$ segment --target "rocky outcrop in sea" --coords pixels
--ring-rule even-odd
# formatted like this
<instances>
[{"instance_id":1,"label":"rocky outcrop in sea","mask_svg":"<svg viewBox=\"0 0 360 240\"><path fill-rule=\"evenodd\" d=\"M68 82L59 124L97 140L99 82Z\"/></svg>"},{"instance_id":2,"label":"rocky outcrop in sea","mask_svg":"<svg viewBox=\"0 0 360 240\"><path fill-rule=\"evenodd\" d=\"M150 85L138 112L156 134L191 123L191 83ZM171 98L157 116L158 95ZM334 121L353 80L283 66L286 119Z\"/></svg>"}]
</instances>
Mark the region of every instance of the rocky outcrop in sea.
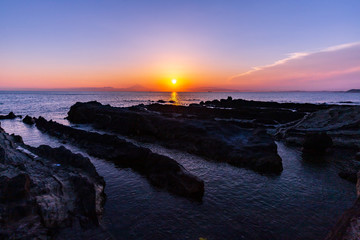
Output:
<instances>
[{"instance_id":1,"label":"rocky outcrop in sea","mask_svg":"<svg viewBox=\"0 0 360 240\"><path fill-rule=\"evenodd\" d=\"M86 103L77 103L72 106L68 114L68 120L74 123L91 123L95 128L136 138L137 140L144 141L156 142L166 147L178 149L202 156L210 160L225 162L240 167L246 167L262 173L275 173L279 174L283 169L281 159L277 153L277 147L271 136L262 128L244 128L230 122L206 118L202 118L202 109L196 108L197 111L193 110L192 117L180 116L177 112L173 113L165 112L162 115L155 111L149 111L153 105L147 106L140 106L128 108L118 108L96 102L90 102ZM186 107L179 107L181 112ZM194 113L198 111L201 116Z\"/></svg>"}]
</instances>

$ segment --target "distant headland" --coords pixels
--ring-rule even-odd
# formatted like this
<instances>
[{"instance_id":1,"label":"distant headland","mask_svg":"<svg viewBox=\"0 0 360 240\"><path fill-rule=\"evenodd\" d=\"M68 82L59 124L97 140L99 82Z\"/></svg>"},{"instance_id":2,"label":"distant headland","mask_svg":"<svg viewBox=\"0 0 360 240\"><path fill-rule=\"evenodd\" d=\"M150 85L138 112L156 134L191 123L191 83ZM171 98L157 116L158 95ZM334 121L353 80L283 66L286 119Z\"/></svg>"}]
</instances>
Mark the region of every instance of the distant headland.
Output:
<instances>
[{"instance_id":1,"label":"distant headland","mask_svg":"<svg viewBox=\"0 0 360 240\"><path fill-rule=\"evenodd\" d=\"M346 91L349 93L360 93L360 89L352 89L350 90Z\"/></svg>"}]
</instances>

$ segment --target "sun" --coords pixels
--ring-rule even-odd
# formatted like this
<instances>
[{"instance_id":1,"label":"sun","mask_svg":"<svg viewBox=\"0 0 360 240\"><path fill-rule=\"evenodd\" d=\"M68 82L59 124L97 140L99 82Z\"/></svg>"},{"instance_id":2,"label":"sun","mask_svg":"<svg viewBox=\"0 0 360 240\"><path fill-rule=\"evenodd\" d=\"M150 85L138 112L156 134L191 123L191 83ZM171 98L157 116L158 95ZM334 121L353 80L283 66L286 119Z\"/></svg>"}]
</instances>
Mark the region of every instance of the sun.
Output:
<instances>
[{"instance_id":1,"label":"sun","mask_svg":"<svg viewBox=\"0 0 360 240\"><path fill-rule=\"evenodd\" d=\"M172 84L176 84L177 82L177 80L175 79L173 79L171 80Z\"/></svg>"}]
</instances>

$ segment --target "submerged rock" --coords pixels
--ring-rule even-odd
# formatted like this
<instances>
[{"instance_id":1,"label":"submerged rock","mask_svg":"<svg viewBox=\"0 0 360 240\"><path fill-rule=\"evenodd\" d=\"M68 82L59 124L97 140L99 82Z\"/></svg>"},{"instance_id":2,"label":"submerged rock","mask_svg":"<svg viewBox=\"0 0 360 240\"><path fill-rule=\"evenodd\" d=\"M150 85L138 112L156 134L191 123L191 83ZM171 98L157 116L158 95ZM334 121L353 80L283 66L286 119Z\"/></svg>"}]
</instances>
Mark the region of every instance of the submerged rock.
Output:
<instances>
[{"instance_id":1,"label":"submerged rock","mask_svg":"<svg viewBox=\"0 0 360 240\"><path fill-rule=\"evenodd\" d=\"M175 116L168 112L162 115L150 110L155 106L158 108L162 108L160 104L142 107L122 108L117 108L103 105L97 102L90 102L86 103L77 103L72 106L68 114L68 120L75 123L90 123L96 128L114 132L133 137L141 141L146 141L157 142L166 147L179 149L205 157L207 159L226 162L239 167L245 167L250 168L256 171L267 173L279 173L283 170L281 159L277 153L277 146L271 137L264 131L257 131L254 135L254 129L246 129L227 121L218 121L211 119L199 117L190 118ZM198 111L199 107L192 108L188 108L181 106L164 106L173 108L173 113L177 114L182 111L188 114L192 114Z\"/></svg>"},{"instance_id":2,"label":"submerged rock","mask_svg":"<svg viewBox=\"0 0 360 240\"><path fill-rule=\"evenodd\" d=\"M48 146L43 146L36 148L15 142L13 138L0 129L0 239L53 239L61 235L63 231L70 232L85 239L89 237L88 231L101 233L102 237L106 235L99 227L99 221L102 215L105 198L104 190L105 184L103 178L98 175L94 167L88 159L78 154L74 154L63 147L54 149Z\"/></svg>"},{"instance_id":3,"label":"submerged rock","mask_svg":"<svg viewBox=\"0 0 360 240\"><path fill-rule=\"evenodd\" d=\"M186 171L181 165L171 158L154 153L146 148L140 147L121 139L114 135L102 134L72 128L52 121L48 121L41 117L36 120L36 125L38 129L46 133L59 138L68 142L74 144L83 149L90 155L112 161L122 167L129 167L146 176L150 182L157 187L162 188L179 195L200 200L203 196L204 192L204 182L195 176Z\"/></svg>"}]
</instances>

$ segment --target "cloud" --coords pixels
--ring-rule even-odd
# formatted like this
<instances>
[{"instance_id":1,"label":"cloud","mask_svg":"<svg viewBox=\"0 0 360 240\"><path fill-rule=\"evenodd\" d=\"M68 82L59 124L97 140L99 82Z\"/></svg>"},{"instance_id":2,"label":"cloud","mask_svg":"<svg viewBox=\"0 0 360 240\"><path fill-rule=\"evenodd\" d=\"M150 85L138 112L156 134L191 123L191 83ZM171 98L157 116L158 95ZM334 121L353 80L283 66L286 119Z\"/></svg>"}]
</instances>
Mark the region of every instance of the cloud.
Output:
<instances>
[{"instance_id":1,"label":"cloud","mask_svg":"<svg viewBox=\"0 0 360 240\"><path fill-rule=\"evenodd\" d=\"M243 88L257 90L345 90L351 88L360 88L360 42L354 42L330 47L314 52L301 52L289 54L289 56L274 63L269 65L255 67L247 72L241 73L230 78L232 83L239 88Z\"/></svg>"}]
</instances>

